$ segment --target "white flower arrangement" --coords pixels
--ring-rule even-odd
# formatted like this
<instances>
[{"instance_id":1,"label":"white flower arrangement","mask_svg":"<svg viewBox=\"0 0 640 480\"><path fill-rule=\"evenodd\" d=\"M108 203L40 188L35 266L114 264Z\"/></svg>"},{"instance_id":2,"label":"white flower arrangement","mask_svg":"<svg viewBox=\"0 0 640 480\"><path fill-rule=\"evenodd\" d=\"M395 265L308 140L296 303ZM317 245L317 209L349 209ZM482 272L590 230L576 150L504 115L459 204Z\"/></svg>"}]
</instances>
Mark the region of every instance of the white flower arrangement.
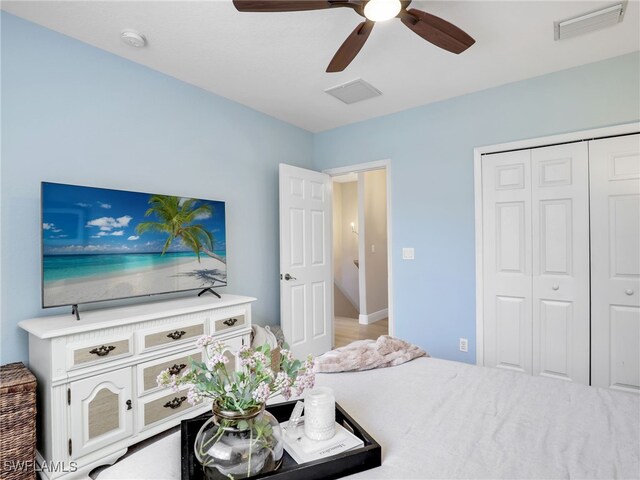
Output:
<instances>
[{"instance_id":1,"label":"white flower arrangement","mask_svg":"<svg viewBox=\"0 0 640 480\"><path fill-rule=\"evenodd\" d=\"M161 372L156 379L159 386L169 387L176 393L183 384L188 386L187 399L193 406L204 398L211 398L220 409L243 412L266 403L269 398L280 393L287 400L294 394L299 395L306 389L313 388L315 380L313 371L314 361L310 355L305 362L294 359L290 351L286 349L280 349L280 363L273 369L271 363L271 350L267 344L256 348L242 347L239 352L240 369L229 372L226 366L230 359L223 353L227 348L224 343L207 335L199 337L196 345L205 349L205 360L201 362L190 359L190 368L181 375L170 374L168 369Z\"/></svg>"}]
</instances>

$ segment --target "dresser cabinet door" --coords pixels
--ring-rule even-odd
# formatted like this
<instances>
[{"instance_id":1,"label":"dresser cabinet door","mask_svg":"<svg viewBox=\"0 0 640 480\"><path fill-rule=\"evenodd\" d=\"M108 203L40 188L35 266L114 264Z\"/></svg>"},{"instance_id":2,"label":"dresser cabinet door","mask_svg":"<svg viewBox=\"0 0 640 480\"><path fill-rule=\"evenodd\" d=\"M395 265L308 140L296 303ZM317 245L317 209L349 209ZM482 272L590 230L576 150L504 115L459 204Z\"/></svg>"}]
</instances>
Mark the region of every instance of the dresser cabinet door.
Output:
<instances>
[{"instance_id":1,"label":"dresser cabinet door","mask_svg":"<svg viewBox=\"0 0 640 480\"><path fill-rule=\"evenodd\" d=\"M71 458L75 459L120 440L131 436L133 432L132 399L132 377L131 366L119 370L77 381L70 384L71 454Z\"/></svg>"}]
</instances>

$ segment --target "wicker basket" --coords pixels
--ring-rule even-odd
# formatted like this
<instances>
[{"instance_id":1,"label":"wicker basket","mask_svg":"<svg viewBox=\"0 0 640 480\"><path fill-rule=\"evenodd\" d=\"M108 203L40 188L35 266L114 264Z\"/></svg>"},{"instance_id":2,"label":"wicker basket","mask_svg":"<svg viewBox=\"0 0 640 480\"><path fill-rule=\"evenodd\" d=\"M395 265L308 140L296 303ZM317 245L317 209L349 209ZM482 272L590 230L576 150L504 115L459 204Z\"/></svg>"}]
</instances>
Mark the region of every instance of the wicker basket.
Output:
<instances>
[{"instance_id":1,"label":"wicker basket","mask_svg":"<svg viewBox=\"0 0 640 480\"><path fill-rule=\"evenodd\" d=\"M13 363L0 367L0 479L6 480L36 479L35 462L36 434L36 380L33 374L21 363Z\"/></svg>"}]
</instances>

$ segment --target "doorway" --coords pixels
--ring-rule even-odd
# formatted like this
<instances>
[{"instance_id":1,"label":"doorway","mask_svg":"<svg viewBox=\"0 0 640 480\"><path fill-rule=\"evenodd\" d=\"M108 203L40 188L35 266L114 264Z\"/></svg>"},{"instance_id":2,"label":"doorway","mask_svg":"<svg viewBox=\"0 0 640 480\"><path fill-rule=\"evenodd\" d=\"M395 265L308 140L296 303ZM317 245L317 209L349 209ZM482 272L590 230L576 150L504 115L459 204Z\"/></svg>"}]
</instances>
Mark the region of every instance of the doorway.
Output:
<instances>
[{"instance_id":1,"label":"doorway","mask_svg":"<svg viewBox=\"0 0 640 480\"><path fill-rule=\"evenodd\" d=\"M350 167L345 174L342 169L325 172L331 175L333 191L333 275L334 313L333 317L334 347L338 348L356 340L376 339L381 335L389 334L389 265L387 171L386 166L367 164Z\"/></svg>"}]
</instances>

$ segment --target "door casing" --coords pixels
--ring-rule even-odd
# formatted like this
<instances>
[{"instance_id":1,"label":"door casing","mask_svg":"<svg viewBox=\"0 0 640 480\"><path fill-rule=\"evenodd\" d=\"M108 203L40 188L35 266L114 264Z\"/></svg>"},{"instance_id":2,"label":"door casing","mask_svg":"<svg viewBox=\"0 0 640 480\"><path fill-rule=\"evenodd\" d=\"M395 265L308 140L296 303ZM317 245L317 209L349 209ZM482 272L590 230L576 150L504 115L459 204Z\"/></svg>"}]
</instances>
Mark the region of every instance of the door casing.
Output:
<instances>
[{"instance_id":1,"label":"door casing","mask_svg":"<svg viewBox=\"0 0 640 480\"><path fill-rule=\"evenodd\" d=\"M392 267L392 221L391 208L392 204L391 177L391 159L381 160L328 169L322 171L332 177L353 173L360 173L373 170L385 169L386 173L387 209L387 264L388 286L388 334L394 336L394 327L393 302L394 296L393 292ZM331 274L333 279L333 257L331 260Z\"/></svg>"}]
</instances>

